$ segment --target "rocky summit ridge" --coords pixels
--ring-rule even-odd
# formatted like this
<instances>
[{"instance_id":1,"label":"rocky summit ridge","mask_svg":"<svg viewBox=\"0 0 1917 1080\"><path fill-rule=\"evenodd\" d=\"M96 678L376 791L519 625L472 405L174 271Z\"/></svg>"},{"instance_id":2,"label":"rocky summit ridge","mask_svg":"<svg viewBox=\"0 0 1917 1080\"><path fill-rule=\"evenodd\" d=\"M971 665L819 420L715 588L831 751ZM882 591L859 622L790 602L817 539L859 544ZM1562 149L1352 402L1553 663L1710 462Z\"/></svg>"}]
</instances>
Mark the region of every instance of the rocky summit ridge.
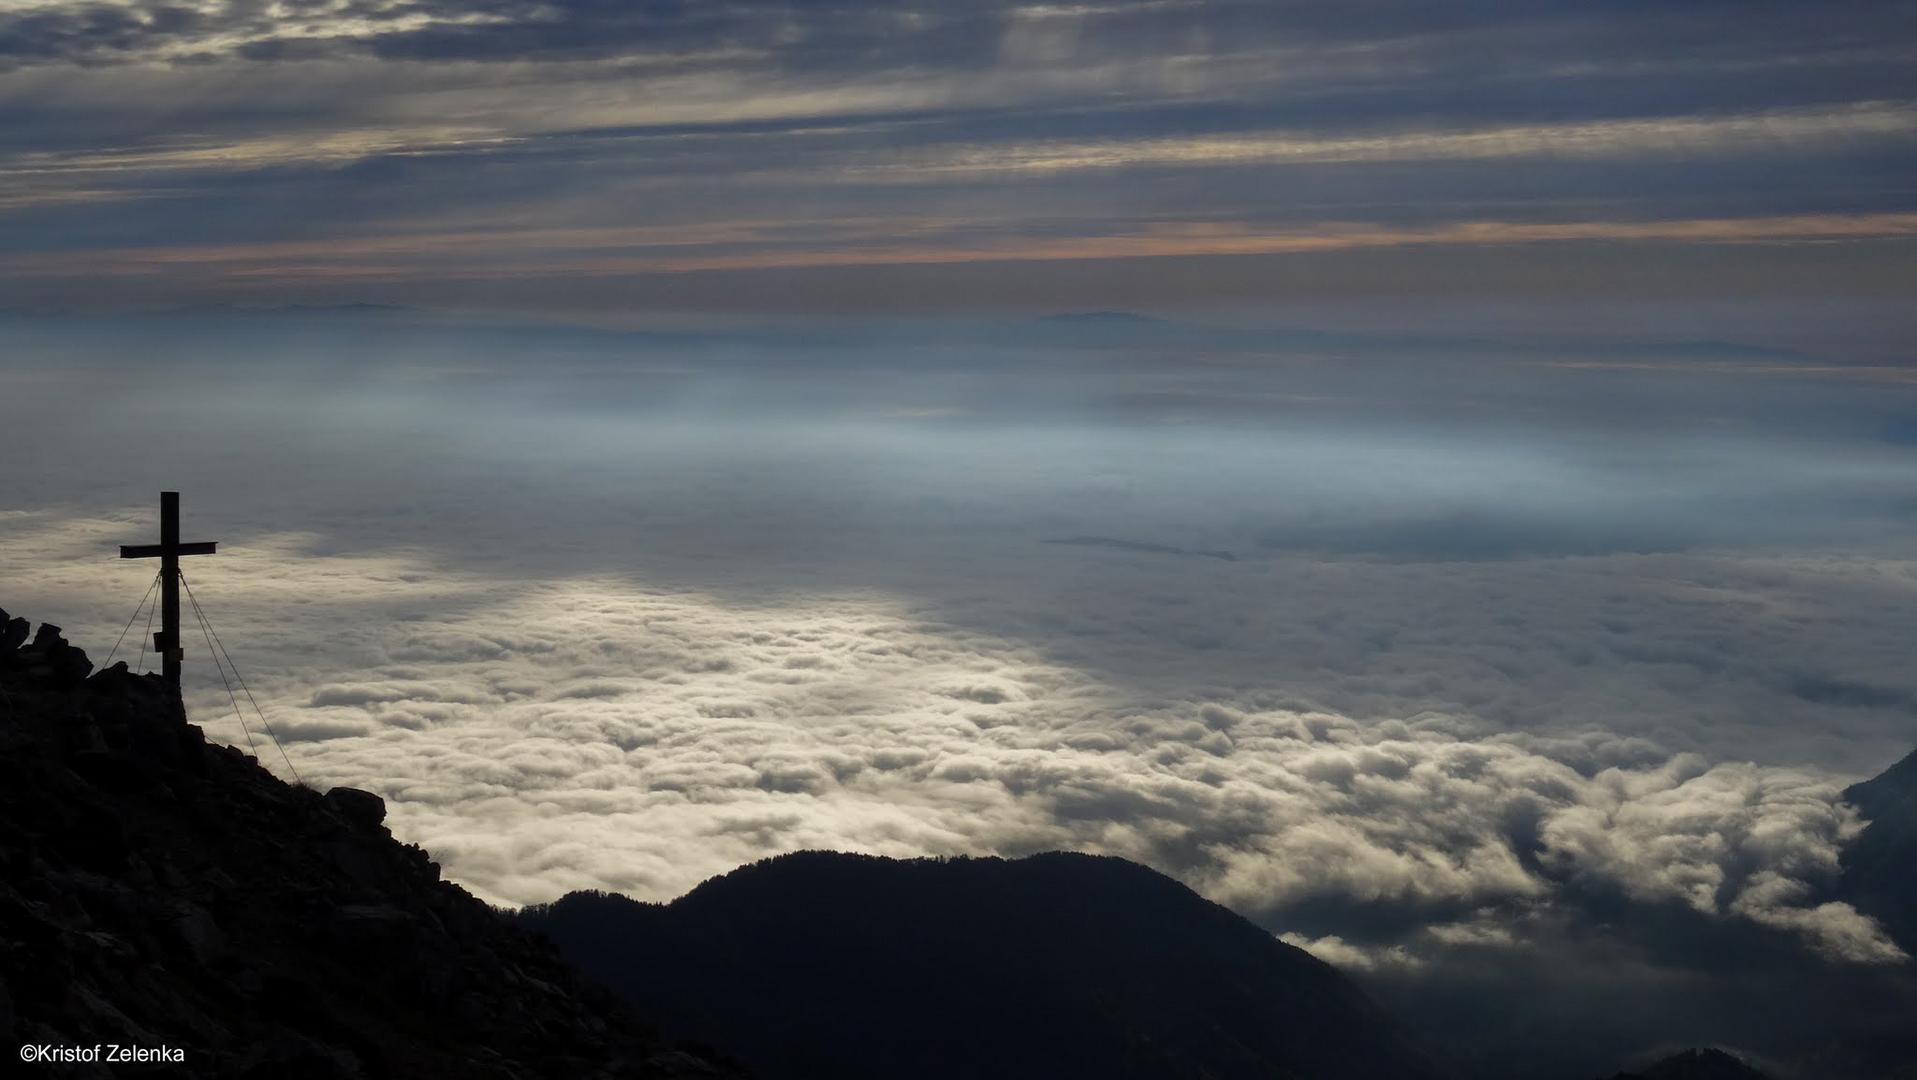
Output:
<instances>
[{"instance_id":1,"label":"rocky summit ridge","mask_svg":"<svg viewBox=\"0 0 1917 1080\"><path fill-rule=\"evenodd\" d=\"M119 1045L148 1053L137 1075L334 1080L460 1076L477 1080L724 1077L738 1074L706 1052L668 1046L621 1002L570 969L546 940L513 925L440 874L427 852L390 836L379 796L341 787L325 793L282 782L237 749L208 743L160 677L132 674L123 662L100 672L51 625L29 636L27 623L0 610L0 1046L79 1049L44 1069L44 1075L113 1077L128 1067L85 1058L92 1047Z\"/></svg>"}]
</instances>

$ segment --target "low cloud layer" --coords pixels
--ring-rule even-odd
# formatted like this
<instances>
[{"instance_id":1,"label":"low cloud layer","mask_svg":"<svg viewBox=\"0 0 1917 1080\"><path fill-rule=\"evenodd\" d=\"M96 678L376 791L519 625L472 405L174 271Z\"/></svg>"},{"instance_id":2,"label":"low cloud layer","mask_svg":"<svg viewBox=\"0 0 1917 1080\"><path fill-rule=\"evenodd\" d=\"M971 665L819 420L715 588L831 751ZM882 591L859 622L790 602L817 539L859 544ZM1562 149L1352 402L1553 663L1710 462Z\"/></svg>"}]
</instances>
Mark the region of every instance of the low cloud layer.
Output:
<instances>
[{"instance_id":1,"label":"low cloud layer","mask_svg":"<svg viewBox=\"0 0 1917 1080\"><path fill-rule=\"evenodd\" d=\"M498 590L421 564L302 556L290 538L266 538L204 575L199 591L237 612L272 608L289 593L322 607L298 623L331 658L364 657L355 670L255 672L254 687L294 762L314 782L368 787L390 798L396 830L436 852L451 874L499 902L540 902L570 888L604 888L662 900L732 866L776 852L823 846L896 855L1027 852L1061 847L1112 852L1170 870L1233 908L1279 920L1288 907L1322 900L1472 914L1550 904L1560 884L1612 887L1642 902L1676 901L1708 915L1745 918L1799 934L1828 956L1867 964L1903 959L1875 926L1845 905L1811 901L1835 877L1837 850L1860 826L1838 799L1841 773L1677 755L1645 737L1588 730L1497 731L1480 719L1438 712L1362 720L1302 705L1287 686L1120 685L1047 656L1049 649L945 621L936 609L881 595L796 594L779 605L744 605L689 591L592 578L516 589L451 616L431 609L448 591L498 594ZM195 712L227 740L240 740L203 681ZM229 618L226 635L255 654L278 633ZM1144 584L1158 568L1134 554L1110 576ZM1127 636L1123 609L1105 613L1106 632Z\"/></svg>"}]
</instances>

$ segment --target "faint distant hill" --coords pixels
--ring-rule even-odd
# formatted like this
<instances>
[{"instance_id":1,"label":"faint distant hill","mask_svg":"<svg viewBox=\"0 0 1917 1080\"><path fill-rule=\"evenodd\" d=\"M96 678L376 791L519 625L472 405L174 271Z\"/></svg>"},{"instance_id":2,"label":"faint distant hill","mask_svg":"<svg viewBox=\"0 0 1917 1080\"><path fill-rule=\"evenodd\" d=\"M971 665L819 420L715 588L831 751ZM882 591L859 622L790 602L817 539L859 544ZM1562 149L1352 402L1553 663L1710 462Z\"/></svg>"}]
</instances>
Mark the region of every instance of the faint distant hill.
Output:
<instances>
[{"instance_id":1,"label":"faint distant hill","mask_svg":"<svg viewBox=\"0 0 1917 1080\"><path fill-rule=\"evenodd\" d=\"M1422 1080L1438 1073L1364 995L1334 969L1153 870L1115 858L1056 853L1009 861L995 858L909 861L809 851L763 861L714 879L663 907L602 893L577 893L521 912L520 923L551 936L575 962L693 1035L723 1043L769 1080L1009 1080L1078 1077L1124 1080Z\"/></svg>"},{"instance_id":2,"label":"faint distant hill","mask_svg":"<svg viewBox=\"0 0 1917 1080\"><path fill-rule=\"evenodd\" d=\"M1694 1049L1681 1052L1640 1070L1615 1074L1610 1080L1772 1080L1770 1076L1747 1065L1737 1058L1721 1050L1709 1049Z\"/></svg>"},{"instance_id":3,"label":"faint distant hill","mask_svg":"<svg viewBox=\"0 0 1917 1080\"><path fill-rule=\"evenodd\" d=\"M288 333L307 345L332 344L336 362L384 362L386 349L401 346L458 352L463 358L506 350L585 351L628 358L655 350L695 351L706 364L781 365L800 355L810 364L900 366L900 346L982 345L991 348L1036 348L1093 354L1147 350L1175 356L1195 351L1228 354L1313 353L1377 359L1500 357L1599 363L1701 362L1794 365L1814 359L1794 349L1710 339L1557 341L1546 338L1329 330L1293 325L1238 325L1166 318L1125 311L1086 311L1007 319L900 319L823 323L799 320L783 324L626 329L481 312L444 311L376 303L321 305L199 306L159 311L61 313L10 310L0 301L0 327L17 336L15 346L40 342L144 350L165 346L196 358L243 355L249 364L287 354Z\"/></svg>"},{"instance_id":4,"label":"faint distant hill","mask_svg":"<svg viewBox=\"0 0 1917 1080\"><path fill-rule=\"evenodd\" d=\"M1086 327L1110 327L1133 328L1175 325L1165 320L1126 311L1089 311L1085 312L1064 312L1040 317L1039 322L1047 324Z\"/></svg>"},{"instance_id":5,"label":"faint distant hill","mask_svg":"<svg viewBox=\"0 0 1917 1080\"><path fill-rule=\"evenodd\" d=\"M1047 544L1073 546L1102 547L1141 553L1209 558L1225 561L1237 561L1236 555L1226 550L1196 550L1169 545L1098 536L1073 536L1075 537L1047 539L1042 542Z\"/></svg>"},{"instance_id":6,"label":"faint distant hill","mask_svg":"<svg viewBox=\"0 0 1917 1080\"><path fill-rule=\"evenodd\" d=\"M1906 952L1917 956L1917 752L1912 753L1877 777L1849 787L1843 796L1870 824L1841 854L1841 896L1857 909L1878 919L1892 937Z\"/></svg>"},{"instance_id":7,"label":"faint distant hill","mask_svg":"<svg viewBox=\"0 0 1917 1080\"><path fill-rule=\"evenodd\" d=\"M1580 341L1564 342L1418 333L1377 333L1276 325L1258 326L1217 325L1151 316L1127 311L1061 312L1039 317L1009 330L1009 336L1051 346L1184 348L1260 352L1275 350L1322 351L1383 356L1402 354L1521 356L1629 362L1655 359L1763 363L1802 363L1809 358L1798 350L1710 339Z\"/></svg>"},{"instance_id":8,"label":"faint distant hill","mask_svg":"<svg viewBox=\"0 0 1917 1080\"><path fill-rule=\"evenodd\" d=\"M668 1047L610 991L594 986L566 965L547 941L516 927L440 874L430 855L389 835L380 797L348 788L322 793L280 781L236 749L209 744L159 677L130 674L123 662L100 672L51 625L28 637L29 624L0 610L0 1040L10 1062L21 1045L171 1047L184 1059L162 1065L31 1065L24 1075L205 1077L265 1080L721 1078L740 1075L699 1053Z\"/></svg>"},{"instance_id":9,"label":"faint distant hill","mask_svg":"<svg viewBox=\"0 0 1917 1080\"><path fill-rule=\"evenodd\" d=\"M1068 326L1082 330L1174 330L1180 325L1165 318L1156 318L1127 311L1061 311L1056 315L1044 315L1037 320L1038 326Z\"/></svg>"}]
</instances>

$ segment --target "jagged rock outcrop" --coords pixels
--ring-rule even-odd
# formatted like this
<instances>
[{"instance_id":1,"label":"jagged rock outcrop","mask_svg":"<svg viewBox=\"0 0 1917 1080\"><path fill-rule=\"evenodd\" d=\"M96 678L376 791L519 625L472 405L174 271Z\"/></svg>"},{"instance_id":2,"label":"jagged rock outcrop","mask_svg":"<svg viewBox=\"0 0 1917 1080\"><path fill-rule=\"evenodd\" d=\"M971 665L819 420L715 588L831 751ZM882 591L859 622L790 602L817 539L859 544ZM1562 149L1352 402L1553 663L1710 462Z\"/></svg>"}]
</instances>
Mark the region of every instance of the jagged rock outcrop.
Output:
<instances>
[{"instance_id":1,"label":"jagged rock outcrop","mask_svg":"<svg viewBox=\"0 0 1917 1080\"><path fill-rule=\"evenodd\" d=\"M30 643L14 652L15 660L29 677L58 688L71 688L86 678L94 666L82 650L67 643L61 635L61 628L51 624L42 624ZM23 638L26 620L14 618L3 619L9 626L8 639ZM13 629L13 624L19 624L19 630Z\"/></svg>"},{"instance_id":2,"label":"jagged rock outcrop","mask_svg":"<svg viewBox=\"0 0 1917 1080\"><path fill-rule=\"evenodd\" d=\"M549 934L585 969L626 991L646 1009L727 1047L771 1080L1052 1080L1063 1076L1126 1080L1425 1080L1439 1074L1354 984L1334 969L1154 870L1116 858L1056 852L1022 859L901 860L807 851L764 861L714 879L667 905L644 904L616 895L579 893L521 912L521 922Z\"/></svg>"},{"instance_id":3,"label":"jagged rock outcrop","mask_svg":"<svg viewBox=\"0 0 1917 1080\"><path fill-rule=\"evenodd\" d=\"M87 656L46 625L28 642L23 621L0 613L0 1046L117 1044L178 1049L184 1061L140 1067L142 1076L325 1078L717 1077L738 1075L697 1052L667 1047L614 996L575 974L545 940L507 923L483 903L443 879L427 852L392 839L378 795L347 788L323 794L281 782L235 749L207 743L160 678L130 674L123 663L93 675ZM118 1076L114 1065L63 1065L61 1075Z\"/></svg>"}]
</instances>

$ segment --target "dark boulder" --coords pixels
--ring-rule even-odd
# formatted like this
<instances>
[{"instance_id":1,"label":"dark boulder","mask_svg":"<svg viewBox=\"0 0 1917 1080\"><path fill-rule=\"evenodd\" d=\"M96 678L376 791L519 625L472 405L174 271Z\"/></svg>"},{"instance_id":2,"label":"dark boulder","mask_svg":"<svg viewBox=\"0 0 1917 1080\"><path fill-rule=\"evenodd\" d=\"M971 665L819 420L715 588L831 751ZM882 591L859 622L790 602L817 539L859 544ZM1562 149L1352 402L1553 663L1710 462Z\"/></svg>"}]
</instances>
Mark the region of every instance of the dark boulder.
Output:
<instances>
[{"instance_id":1,"label":"dark boulder","mask_svg":"<svg viewBox=\"0 0 1917 1080\"><path fill-rule=\"evenodd\" d=\"M0 661L17 651L26 641L30 632L30 623L24 618L10 617L4 609L0 609Z\"/></svg>"},{"instance_id":2,"label":"dark boulder","mask_svg":"<svg viewBox=\"0 0 1917 1080\"><path fill-rule=\"evenodd\" d=\"M335 787L326 793L325 800L354 827L365 830L379 829L383 824L386 812L383 799L376 794L359 789L347 787Z\"/></svg>"},{"instance_id":3,"label":"dark boulder","mask_svg":"<svg viewBox=\"0 0 1917 1080\"><path fill-rule=\"evenodd\" d=\"M93 665L84 651L69 644L61 635L61 628L55 625L43 623L30 644L16 653L18 659L33 675L57 688L69 688L82 682L92 670Z\"/></svg>"}]
</instances>

